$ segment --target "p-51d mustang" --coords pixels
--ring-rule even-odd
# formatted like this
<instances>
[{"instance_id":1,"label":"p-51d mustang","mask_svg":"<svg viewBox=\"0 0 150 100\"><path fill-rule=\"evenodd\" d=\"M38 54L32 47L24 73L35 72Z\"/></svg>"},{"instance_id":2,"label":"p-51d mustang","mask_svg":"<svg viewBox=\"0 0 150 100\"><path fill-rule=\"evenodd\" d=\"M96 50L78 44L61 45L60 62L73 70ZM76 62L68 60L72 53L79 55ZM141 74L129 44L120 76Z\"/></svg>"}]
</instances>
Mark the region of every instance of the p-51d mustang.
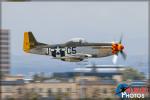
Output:
<instances>
[{"instance_id":1,"label":"p-51d mustang","mask_svg":"<svg viewBox=\"0 0 150 100\"><path fill-rule=\"evenodd\" d=\"M32 32L24 32L24 39L23 50L27 53L37 54L42 55L52 56L54 58L62 60L62 61L77 62L81 61L88 58L97 58L104 57L108 56L115 55L114 57L114 61L113 62L115 63L119 52L122 56L125 60L126 59L126 55L123 51L124 47L121 43L122 39L122 37L121 37L119 42L117 43L91 43L87 42L82 38L74 38L65 43L61 44L51 44L51 45L43 43L38 42L33 35Z\"/></svg>"}]
</instances>

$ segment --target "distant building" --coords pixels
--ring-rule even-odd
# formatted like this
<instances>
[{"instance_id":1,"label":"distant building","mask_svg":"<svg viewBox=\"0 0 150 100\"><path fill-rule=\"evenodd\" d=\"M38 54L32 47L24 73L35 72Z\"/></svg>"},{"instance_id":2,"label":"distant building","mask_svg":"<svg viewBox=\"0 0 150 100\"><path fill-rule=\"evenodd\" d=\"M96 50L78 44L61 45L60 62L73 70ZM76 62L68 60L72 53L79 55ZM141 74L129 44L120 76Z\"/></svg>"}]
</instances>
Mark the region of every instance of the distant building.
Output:
<instances>
[{"instance_id":1,"label":"distant building","mask_svg":"<svg viewBox=\"0 0 150 100\"><path fill-rule=\"evenodd\" d=\"M3 29L1 29L0 32L0 75L9 75L10 73L10 60L9 62L10 58L10 50L9 52L10 48L10 37L9 30Z\"/></svg>"},{"instance_id":2,"label":"distant building","mask_svg":"<svg viewBox=\"0 0 150 100\"><path fill-rule=\"evenodd\" d=\"M116 98L116 95L115 97L114 93L117 83L115 80L105 79L100 79L99 77L93 76L86 76L80 77L82 76L76 76L72 82L66 81L67 82L61 81L50 81L29 83L25 85L26 89L29 92L35 92L42 96L43 98L47 98L52 97L56 99L58 99L58 97L63 98L65 99L63 100L77 100L81 98L93 98L97 99L104 98ZM106 96L103 96L104 95Z\"/></svg>"},{"instance_id":3,"label":"distant building","mask_svg":"<svg viewBox=\"0 0 150 100\"><path fill-rule=\"evenodd\" d=\"M106 79L101 79L100 77L94 76L82 76L84 77L78 76L74 77L74 80L70 81L60 81L52 79L52 81L36 82L25 83L23 80L23 77L15 76L5 78L5 80L0 80L2 88L1 94L2 100L6 100L9 99L14 98L18 100L23 100L21 99L28 97L26 96L31 97L35 96L35 94L37 94L36 96L38 96L39 100L56 100L60 98L64 100L77 100L81 98L96 98L94 99L101 98L116 98L112 91L114 91L117 84L118 83L114 80ZM102 96L103 94L108 95L104 97Z\"/></svg>"},{"instance_id":4,"label":"distant building","mask_svg":"<svg viewBox=\"0 0 150 100\"><path fill-rule=\"evenodd\" d=\"M13 98L17 100L55 100L59 99L64 100L80 100L81 98L93 100L120 100L117 98L119 97L115 95L115 90L119 82L120 83L122 79L120 72L118 74L113 72L114 73L99 73L95 74L92 72L84 73L84 75L80 75L83 73L71 73L70 71L69 75L66 71L67 74L63 75L62 73L57 74L52 77L51 78L44 81L31 81L25 82L24 77L20 76L8 76L3 79L5 80L1 80L1 87L2 89L1 94L2 100L6 100L12 98L13 100ZM139 81L130 82L131 87L136 86L147 86L147 84L144 84L148 81L141 81L137 80ZM35 97L39 98L37 99L33 98Z\"/></svg>"},{"instance_id":5,"label":"distant building","mask_svg":"<svg viewBox=\"0 0 150 100\"><path fill-rule=\"evenodd\" d=\"M0 94L1 96L1 100L7 100L11 98L17 99L21 98L24 93L22 93L26 91L24 91L25 89L24 85L25 85L23 80L1 80L0 82L1 86L1 90Z\"/></svg>"}]
</instances>

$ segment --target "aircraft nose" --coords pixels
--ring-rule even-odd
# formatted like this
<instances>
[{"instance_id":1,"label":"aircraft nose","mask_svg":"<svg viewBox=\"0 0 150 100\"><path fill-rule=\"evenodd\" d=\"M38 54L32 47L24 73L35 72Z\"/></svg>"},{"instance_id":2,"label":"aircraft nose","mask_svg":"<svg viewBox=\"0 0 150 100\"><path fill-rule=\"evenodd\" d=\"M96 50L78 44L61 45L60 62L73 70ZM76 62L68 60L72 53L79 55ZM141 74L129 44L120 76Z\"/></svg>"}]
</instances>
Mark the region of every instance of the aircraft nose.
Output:
<instances>
[{"instance_id":1,"label":"aircraft nose","mask_svg":"<svg viewBox=\"0 0 150 100\"><path fill-rule=\"evenodd\" d=\"M122 45L119 46L119 51L122 51L124 48L124 46Z\"/></svg>"}]
</instances>

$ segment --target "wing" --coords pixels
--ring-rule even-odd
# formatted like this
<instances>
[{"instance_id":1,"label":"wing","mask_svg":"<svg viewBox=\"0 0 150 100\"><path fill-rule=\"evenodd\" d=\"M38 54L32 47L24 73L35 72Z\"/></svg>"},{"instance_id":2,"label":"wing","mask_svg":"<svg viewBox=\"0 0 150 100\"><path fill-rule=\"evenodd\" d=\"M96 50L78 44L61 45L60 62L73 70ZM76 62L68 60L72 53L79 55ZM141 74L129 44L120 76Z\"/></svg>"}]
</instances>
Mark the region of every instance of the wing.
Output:
<instances>
[{"instance_id":1,"label":"wing","mask_svg":"<svg viewBox=\"0 0 150 100\"><path fill-rule=\"evenodd\" d=\"M92 55L86 54L77 54L73 55L67 55L63 57L54 57L54 59L59 59L64 61L73 62L78 62L84 60L84 59L92 57Z\"/></svg>"},{"instance_id":2,"label":"wing","mask_svg":"<svg viewBox=\"0 0 150 100\"><path fill-rule=\"evenodd\" d=\"M93 56L89 54L85 54L77 53L78 54L67 55L63 57L56 57L56 59L60 59L71 58L79 58L83 59L90 58Z\"/></svg>"}]
</instances>

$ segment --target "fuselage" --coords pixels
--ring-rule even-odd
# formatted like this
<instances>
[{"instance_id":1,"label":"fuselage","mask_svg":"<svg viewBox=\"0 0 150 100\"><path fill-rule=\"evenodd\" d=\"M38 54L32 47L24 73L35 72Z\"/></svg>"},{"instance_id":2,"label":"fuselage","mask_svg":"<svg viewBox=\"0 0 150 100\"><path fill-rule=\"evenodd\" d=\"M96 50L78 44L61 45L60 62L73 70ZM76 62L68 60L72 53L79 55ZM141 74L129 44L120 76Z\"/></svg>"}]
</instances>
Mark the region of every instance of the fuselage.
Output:
<instances>
[{"instance_id":1,"label":"fuselage","mask_svg":"<svg viewBox=\"0 0 150 100\"><path fill-rule=\"evenodd\" d=\"M30 50L30 53L40 54L42 55L46 55L54 57L62 57L70 55L83 54L88 54L95 58L108 56L112 55L112 47L109 43L109 45L107 44L104 46L103 47L101 42L100 44L98 43L79 43L81 44L77 43L67 43L65 44L59 44L51 45L51 48L39 48L38 46Z\"/></svg>"}]
</instances>

